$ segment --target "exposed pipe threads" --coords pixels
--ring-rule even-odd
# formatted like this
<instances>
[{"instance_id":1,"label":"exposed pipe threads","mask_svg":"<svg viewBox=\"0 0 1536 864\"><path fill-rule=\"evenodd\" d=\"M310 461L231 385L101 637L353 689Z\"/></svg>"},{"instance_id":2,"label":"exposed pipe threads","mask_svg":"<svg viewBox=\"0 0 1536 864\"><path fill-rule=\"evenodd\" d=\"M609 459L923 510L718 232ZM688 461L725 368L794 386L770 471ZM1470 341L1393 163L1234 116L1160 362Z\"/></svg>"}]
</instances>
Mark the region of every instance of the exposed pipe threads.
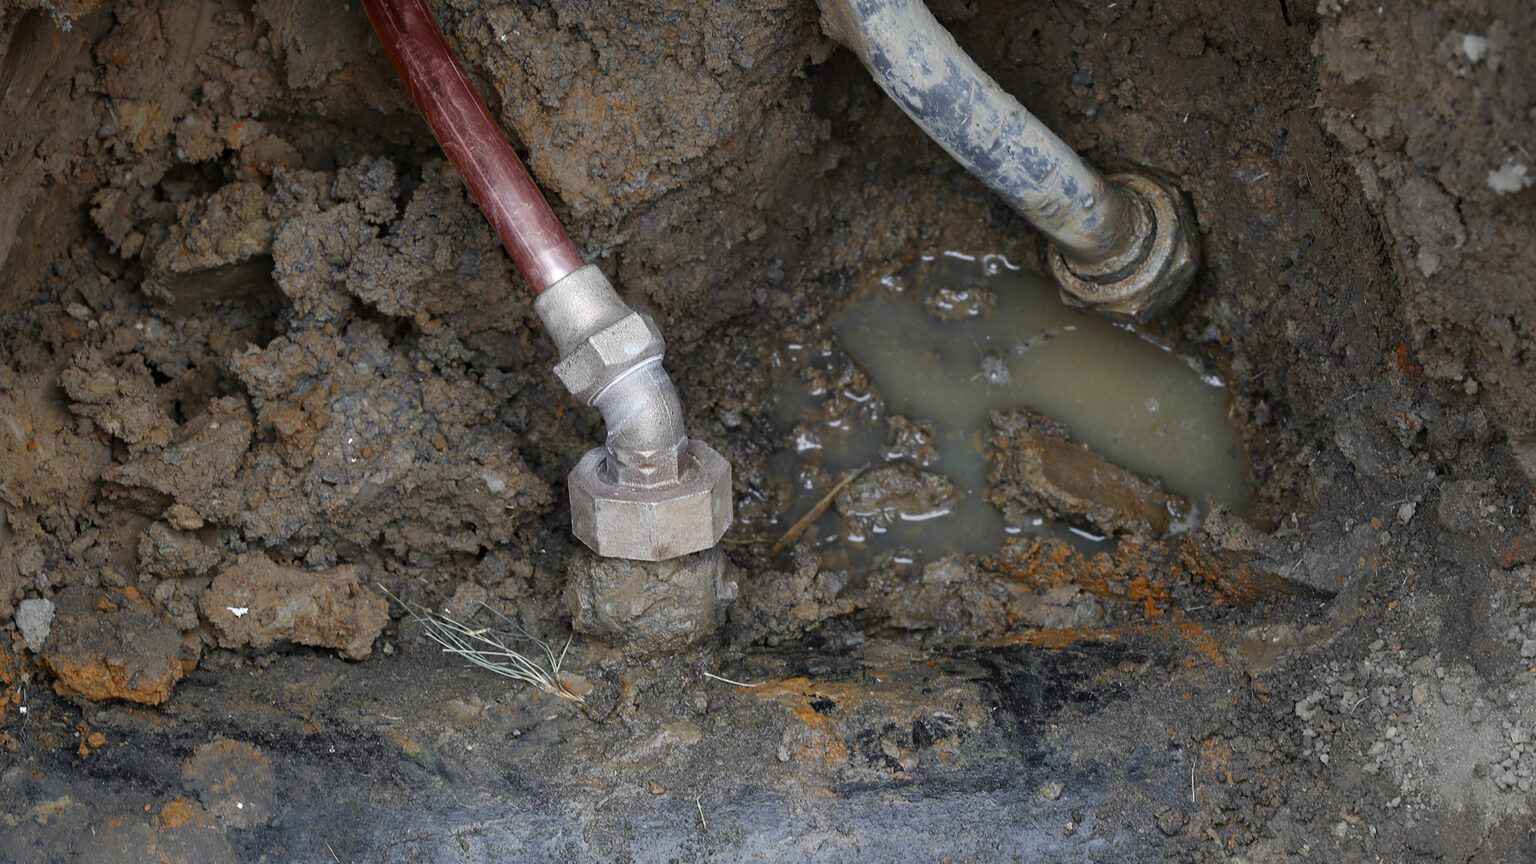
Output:
<instances>
[{"instance_id":1,"label":"exposed pipe threads","mask_svg":"<svg viewBox=\"0 0 1536 864\"><path fill-rule=\"evenodd\" d=\"M1187 288L1195 270L1192 212L1176 188L1154 181L1130 182L1125 175L1108 179L1092 168L970 59L919 0L819 0L825 32L857 53L880 87L937 143L1047 236L1069 277L1059 281L1066 303L1107 317L1145 320L1170 305ZM1188 256L1186 261L1160 257L1160 251Z\"/></svg>"}]
</instances>

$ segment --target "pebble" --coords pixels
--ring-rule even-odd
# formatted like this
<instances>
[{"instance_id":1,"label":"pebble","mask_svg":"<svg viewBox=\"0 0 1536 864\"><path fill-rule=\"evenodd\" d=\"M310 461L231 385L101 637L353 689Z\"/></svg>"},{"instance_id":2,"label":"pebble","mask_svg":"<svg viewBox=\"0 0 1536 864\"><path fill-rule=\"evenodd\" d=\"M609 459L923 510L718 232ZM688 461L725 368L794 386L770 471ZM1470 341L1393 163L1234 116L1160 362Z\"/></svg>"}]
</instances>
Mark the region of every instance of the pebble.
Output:
<instances>
[{"instance_id":1,"label":"pebble","mask_svg":"<svg viewBox=\"0 0 1536 864\"><path fill-rule=\"evenodd\" d=\"M21 602L17 607L14 617L16 626L30 650L34 652L40 651L51 630L51 623L55 613L54 604L47 599L29 599Z\"/></svg>"},{"instance_id":2,"label":"pebble","mask_svg":"<svg viewBox=\"0 0 1536 864\"><path fill-rule=\"evenodd\" d=\"M1160 831L1166 836L1172 837L1179 833L1187 823L1187 818L1181 809L1165 806L1158 811L1156 818L1157 825Z\"/></svg>"}]
</instances>

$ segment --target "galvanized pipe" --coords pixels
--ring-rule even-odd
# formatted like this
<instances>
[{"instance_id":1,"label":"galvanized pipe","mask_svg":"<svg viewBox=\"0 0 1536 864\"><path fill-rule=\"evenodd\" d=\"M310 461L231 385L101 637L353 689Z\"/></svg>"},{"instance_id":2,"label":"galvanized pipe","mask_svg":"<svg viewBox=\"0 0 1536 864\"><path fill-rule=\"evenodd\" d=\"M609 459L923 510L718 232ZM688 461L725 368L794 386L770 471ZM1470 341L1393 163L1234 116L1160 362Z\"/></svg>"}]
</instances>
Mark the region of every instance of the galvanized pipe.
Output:
<instances>
[{"instance_id":1,"label":"galvanized pipe","mask_svg":"<svg viewBox=\"0 0 1536 864\"><path fill-rule=\"evenodd\" d=\"M1046 234L1060 250L1076 263L1093 264L1122 255L1136 240L1137 207L1130 197L1090 166L973 62L920 0L820 0L827 33L856 52L879 85L933 140Z\"/></svg>"},{"instance_id":2,"label":"galvanized pipe","mask_svg":"<svg viewBox=\"0 0 1536 864\"><path fill-rule=\"evenodd\" d=\"M661 365L666 345L652 319L627 307L597 266L585 265L556 283L536 299L534 307L561 353L554 372L575 397L601 411L607 431L605 446L589 452L569 474L573 532L599 555L653 561L667 559L714 547L730 523L732 512L731 466L703 442L687 439L681 406L673 383Z\"/></svg>"}]
</instances>

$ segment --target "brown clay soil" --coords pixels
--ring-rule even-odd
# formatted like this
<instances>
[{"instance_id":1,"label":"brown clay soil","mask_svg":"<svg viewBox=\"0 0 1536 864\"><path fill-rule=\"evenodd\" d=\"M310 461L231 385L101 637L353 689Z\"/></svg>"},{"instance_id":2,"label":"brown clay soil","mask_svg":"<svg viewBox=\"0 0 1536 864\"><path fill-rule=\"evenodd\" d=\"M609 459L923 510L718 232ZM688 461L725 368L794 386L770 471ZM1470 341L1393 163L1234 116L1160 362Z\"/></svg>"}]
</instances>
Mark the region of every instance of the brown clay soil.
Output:
<instances>
[{"instance_id":1,"label":"brown clay soil","mask_svg":"<svg viewBox=\"0 0 1536 864\"><path fill-rule=\"evenodd\" d=\"M1192 292L1157 324L1159 336L1222 370L1251 453L1255 508L1171 541L1131 537L1093 558L1059 542L1017 540L992 554L852 573L827 546L728 545L733 592L718 635L680 654L647 658L578 634L565 661L578 705L445 659L380 591L466 616L489 603L558 648L571 634L564 473L602 434L600 418L561 391L524 287L406 97L357 4L286 0L0 0L0 861L1404 861L1536 861L1536 267L1536 8L1520 0L1008 2L941 0L929 4L982 66L1099 166L1135 161L1180 177L1200 213L1206 264ZM773 423L775 349L825 338L838 300L921 254L951 248L1040 266L1036 236L919 132L822 33L812 0L713 3L666 0L436 0L446 34L582 250L662 326L690 430L733 461L737 510L750 524L789 524L790 481L769 469L788 432Z\"/></svg>"}]
</instances>

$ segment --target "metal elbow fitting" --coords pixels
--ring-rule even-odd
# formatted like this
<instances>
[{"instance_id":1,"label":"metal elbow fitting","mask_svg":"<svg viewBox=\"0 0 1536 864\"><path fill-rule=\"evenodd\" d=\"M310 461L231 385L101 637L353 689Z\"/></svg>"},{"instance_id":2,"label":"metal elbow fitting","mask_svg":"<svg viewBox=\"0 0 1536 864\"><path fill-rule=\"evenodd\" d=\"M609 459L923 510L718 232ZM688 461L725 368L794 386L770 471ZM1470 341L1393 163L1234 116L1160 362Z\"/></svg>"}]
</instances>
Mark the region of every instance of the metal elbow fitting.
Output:
<instances>
[{"instance_id":1,"label":"metal elbow fitting","mask_svg":"<svg viewBox=\"0 0 1536 864\"><path fill-rule=\"evenodd\" d=\"M1132 216L1124 236L1131 240L1115 253L1096 258L1071 257L1058 246L1051 248L1051 267L1064 304L1096 316L1132 322L1144 322L1163 312L1183 295L1197 274L1199 255L1194 214L1186 196L1176 187L1144 174L1120 174L1107 178L1125 195Z\"/></svg>"},{"instance_id":2,"label":"metal elbow fitting","mask_svg":"<svg viewBox=\"0 0 1536 864\"><path fill-rule=\"evenodd\" d=\"M686 438L677 392L661 364L665 344L653 320L625 305L598 267L588 264L562 278L537 297L534 308L555 341L561 358L554 371L573 396L601 411L608 432L605 446L588 451L568 476L573 533L599 556L651 561L662 561L715 546L732 519L731 465L706 444Z\"/></svg>"}]
</instances>

